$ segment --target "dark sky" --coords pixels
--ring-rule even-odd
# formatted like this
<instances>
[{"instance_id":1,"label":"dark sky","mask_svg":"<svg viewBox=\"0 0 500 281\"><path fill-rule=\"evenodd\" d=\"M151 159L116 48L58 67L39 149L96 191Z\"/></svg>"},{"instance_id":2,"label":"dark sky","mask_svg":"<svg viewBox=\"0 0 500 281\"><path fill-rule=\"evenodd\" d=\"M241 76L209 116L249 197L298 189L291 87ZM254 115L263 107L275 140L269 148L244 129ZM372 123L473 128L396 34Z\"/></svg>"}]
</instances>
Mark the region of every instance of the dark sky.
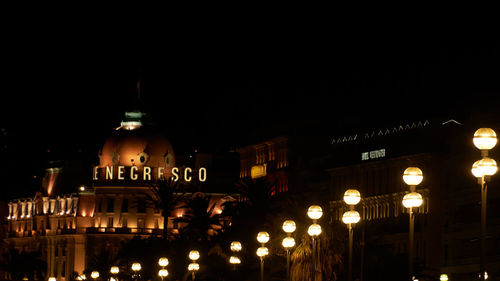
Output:
<instances>
[{"instance_id":1,"label":"dark sky","mask_svg":"<svg viewBox=\"0 0 500 281\"><path fill-rule=\"evenodd\" d=\"M149 112L180 152L195 148L211 151L222 151L284 133L323 136L332 136L355 127L383 126L405 120L438 117L464 117L478 104L478 96L488 100L487 104L493 109L498 104L499 86L500 41L490 37L452 33L383 33L378 30L340 34L336 32L300 33L273 30L260 34L240 34L235 31L219 35L206 30L195 34L189 33L176 37L166 37L167 43L160 44L132 38L125 40L72 36L58 40L41 35L30 40L10 41L2 66L2 106L0 124L3 134L2 168L2 177L8 177L13 167L26 166L26 172L17 172L17 177L38 173L49 159L81 157L94 160L98 147L119 123L126 109L139 106ZM142 79L141 102L137 103L136 82L139 75Z\"/></svg>"}]
</instances>

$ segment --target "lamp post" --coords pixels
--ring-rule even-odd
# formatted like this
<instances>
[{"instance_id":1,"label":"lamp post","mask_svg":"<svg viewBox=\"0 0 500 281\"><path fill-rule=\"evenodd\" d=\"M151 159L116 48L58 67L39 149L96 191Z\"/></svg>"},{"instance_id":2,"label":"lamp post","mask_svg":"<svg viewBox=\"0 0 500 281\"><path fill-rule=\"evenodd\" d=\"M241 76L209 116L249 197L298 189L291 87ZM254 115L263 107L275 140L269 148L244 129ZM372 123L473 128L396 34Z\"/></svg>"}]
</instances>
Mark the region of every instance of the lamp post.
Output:
<instances>
[{"instance_id":1,"label":"lamp post","mask_svg":"<svg viewBox=\"0 0 500 281\"><path fill-rule=\"evenodd\" d=\"M349 236L349 241L348 264L348 281L352 281L352 262L353 240L353 224L359 223L360 217L358 212L354 210L354 206L360 202L361 198L359 191L354 189L348 189L344 194L344 199L345 203L349 205L350 210L344 213L342 219L344 223L348 226Z\"/></svg>"},{"instance_id":2,"label":"lamp post","mask_svg":"<svg viewBox=\"0 0 500 281\"><path fill-rule=\"evenodd\" d=\"M263 281L264 279L264 257L268 255L269 253L268 248L264 246L269 240L270 238L268 233L266 232L259 232L257 236L257 240L260 244L261 242L261 247L258 248L256 253L258 257L259 255L260 261L260 280Z\"/></svg>"},{"instance_id":3,"label":"lamp post","mask_svg":"<svg viewBox=\"0 0 500 281\"><path fill-rule=\"evenodd\" d=\"M91 278L95 279L94 280L94 281L98 279L100 275L98 271L92 271L91 274Z\"/></svg>"},{"instance_id":4,"label":"lamp post","mask_svg":"<svg viewBox=\"0 0 500 281\"><path fill-rule=\"evenodd\" d=\"M480 276L481 280L486 280L486 238L486 217L487 195L487 182L489 182L491 176L497 172L497 166L496 161L488 157L489 150L493 148L497 143L497 139L495 131L489 128L480 128L474 133L473 142L476 147L481 150L482 159L474 163L472 169L472 173L478 180L478 182L481 186L481 241L480 264Z\"/></svg>"},{"instance_id":5,"label":"lamp post","mask_svg":"<svg viewBox=\"0 0 500 281\"><path fill-rule=\"evenodd\" d=\"M312 281L316 280L317 256L317 243L316 238L320 235L322 231L321 226L317 224L317 220L322 217L323 212L321 207L317 205L313 205L308 208L307 216L313 220L313 224L309 225L308 232L312 239L312 268L311 277Z\"/></svg>"},{"instance_id":6,"label":"lamp post","mask_svg":"<svg viewBox=\"0 0 500 281\"><path fill-rule=\"evenodd\" d=\"M168 258L164 257L160 257L162 258L159 258L158 263L161 268L158 272L158 276L163 280L163 278L168 276L168 272L165 268L169 263Z\"/></svg>"},{"instance_id":7,"label":"lamp post","mask_svg":"<svg viewBox=\"0 0 500 281\"><path fill-rule=\"evenodd\" d=\"M403 175L403 179L408 186L409 184L410 193L406 194L403 199L402 202L405 207L409 209L409 248L408 252L409 266L409 281L413 280L413 274L414 238L414 217L413 208L422 206L423 200L421 194L416 192L416 186L422 182L423 178L423 174L421 170L417 167L410 167L405 170Z\"/></svg>"},{"instance_id":8,"label":"lamp post","mask_svg":"<svg viewBox=\"0 0 500 281\"><path fill-rule=\"evenodd\" d=\"M192 261L193 262L188 265L188 270L191 272L192 276L192 280L195 280L195 272L199 270L199 265L196 261L199 259L200 255L200 254L197 250L193 250L189 252L189 257Z\"/></svg>"},{"instance_id":9,"label":"lamp post","mask_svg":"<svg viewBox=\"0 0 500 281\"><path fill-rule=\"evenodd\" d=\"M286 267L286 280L289 281L290 279L290 249L295 246L295 241L293 237L291 237L291 235L296 229L296 225L294 221L292 220L285 220L282 226L282 229L287 233L287 237L283 238L282 245L285 249L287 254Z\"/></svg>"},{"instance_id":10,"label":"lamp post","mask_svg":"<svg viewBox=\"0 0 500 281\"><path fill-rule=\"evenodd\" d=\"M131 266L132 271L134 272L133 276L133 280L134 278L135 280L140 278L140 273L139 273L142 268L141 264L138 262L134 262Z\"/></svg>"},{"instance_id":11,"label":"lamp post","mask_svg":"<svg viewBox=\"0 0 500 281\"><path fill-rule=\"evenodd\" d=\"M112 274L112 278L111 276L110 281L116 281L117 279L116 277L119 272L119 267L117 266L112 266L110 269L110 273Z\"/></svg>"},{"instance_id":12,"label":"lamp post","mask_svg":"<svg viewBox=\"0 0 500 281\"><path fill-rule=\"evenodd\" d=\"M237 241L233 241L230 245L230 250L234 253L239 253L242 249L242 247L241 242ZM232 256L234 255L230 256L229 263L233 265L233 269L236 270L236 266L241 263L241 259L237 256Z\"/></svg>"}]
</instances>

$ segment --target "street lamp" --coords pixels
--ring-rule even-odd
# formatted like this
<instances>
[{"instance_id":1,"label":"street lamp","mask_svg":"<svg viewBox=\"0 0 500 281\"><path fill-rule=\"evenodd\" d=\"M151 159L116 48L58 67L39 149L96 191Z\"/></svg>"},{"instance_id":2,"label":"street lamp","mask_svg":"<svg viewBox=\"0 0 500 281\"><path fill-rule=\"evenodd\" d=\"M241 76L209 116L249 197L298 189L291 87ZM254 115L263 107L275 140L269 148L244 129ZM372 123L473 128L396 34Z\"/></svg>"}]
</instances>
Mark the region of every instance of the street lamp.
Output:
<instances>
[{"instance_id":1,"label":"street lamp","mask_svg":"<svg viewBox=\"0 0 500 281\"><path fill-rule=\"evenodd\" d=\"M133 277L135 279L136 279L140 278L140 274L139 273L142 268L141 264L138 262L134 262L131 266L132 271L134 272Z\"/></svg>"},{"instance_id":2,"label":"street lamp","mask_svg":"<svg viewBox=\"0 0 500 281\"><path fill-rule=\"evenodd\" d=\"M261 269L260 273L260 277L261 281L265 280L264 279L264 257L268 255L269 253L268 248L264 245L269 241L270 237L267 232L259 232L257 236L257 240L260 244L261 242L261 247L258 248L256 253L258 257L259 255L260 261L260 269Z\"/></svg>"},{"instance_id":3,"label":"street lamp","mask_svg":"<svg viewBox=\"0 0 500 281\"><path fill-rule=\"evenodd\" d=\"M476 147L481 150L482 159L474 163L472 169L472 173L478 180L478 182L481 186L481 242L480 265L480 276L481 280L487 280L486 267L486 223L487 189L487 182L489 182L491 176L497 172L497 166L496 161L488 157L489 151L491 149L497 144L497 137L495 131L489 128L480 128L474 133L473 142Z\"/></svg>"},{"instance_id":4,"label":"street lamp","mask_svg":"<svg viewBox=\"0 0 500 281\"><path fill-rule=\"evenodd\" d=\"M115 281L117 280L116 276L119 272L119 267L117 266L112 266L110 269L110 274L111 272L112 276L111 278Z\"/></svg>"},{"instance_id":5,"label":"street lamp","mask_svg":"<svg viewBox=\"0 0 500 281\"><path fill-rule=\"evenodd\" d=\"M162 268L162 270L161 268L158 272L158 276L163 280L163 278L167 277L169 273L168 273L167 269Z\"/></svg>"},{"instance_id":6,"label":"street lamp","mask_svg":"<svg viewBox=\"0 0 500 281\"><path fill-rule=\"evenodd\" d=\"M56 278L54 277L50 277L49 276L48 281L56 281Z\"/></svg>"},{"instance_id":7,"label":"street lamp","mask_svg":"<svg viewBox=\"0 0 500 281\"><path fill-rule=\"evenodd\" d=\"M414 217L413 208L420 207L423 202L422 196L416 192L416 186L422 182L423 178L423 174L421 170L417 167L410 167L405 170L403 175L403 179L410 189L410 193L406 194L403 199L402 202L405 207L409 209L409 256L408 254L409 262L409 281L413 280L413 262L414 240Z\"/></svg>"},{"instance_id":8,"label":"street lamp","mask_svg":"<svg viewBox=\"0 0 500 281\"><path fill-rule=\"evenodd\" d=\"M321 227L318 223L317 225L317 220L322 217L323 213L322 208L317 205L313 205L308 208L307 215L309 215L307 216L313 220L313 224L309 226L308 230L308 234L311 236L312 240L312 265L311 280L315 281L316 274L317 254L316 255L317 250L316 239L321 233L322 232Z\"/></svg>"},{"instance_id":9,"label":"street lamp","mask_svg":"<svg viewBox=\"0 0 500 281\"><path fill-rule=\"evenodd\" d=\"M193 262L188 265L188 272L189 270L192 274L192 280L195 280L195 272L199 270L199 264L193 261Z\"/></svg>"},{"instance_id":10,"label":"street lamp","mask_svg":"<svg viewBox=\"0 0 500 281\"><path fill-rule=\"evenodd\" d=\"M443 281L448 281L449 279L447 274L441 274L440 277L440 279L438 280Z\"/></svg>"},{"instance_id":11,"label":"street lamp","mask_svg":"<svg viewBox=\"0 0 500 281\"><path fill-rule=\"evenodd\" d=\"M164 257L161 257L158 261L159 266L164 267L168 265L169 263L169 262L168 258Z\"/></svg>"},{"instance_id":12,"label":"street lamp","mask_svg":"<svg viewBox=\"0 0 500 281\"><path fill-rule=\"evenodd\" d=\"M349 205L350 210L344 213L342 219L344 223L348 226L349 236L349 241L348 274L348 281L352 281L352 261L353 239L353 224L359 223L360 217L358 212L354 210L354 206L359 203L361 199L360 192L355 189L348 189L344 194L344 199L345 203Z\"/></svg>"},{"instance_id":13,"label":"street lamp","mask_svg":"<svg viewBox=\"0 0 500 281\"><path fill-rule=\"evenodd\" d=\"M193 262L188 265L188 270L191 271L192 275L192 280L195 280L195 272L199 270L199 264L195 262L200 258L200 253L196 250L191 250L189 253L189 259L193 260L191 261Z\"/></svg>"},{"instance_id":14,"label":"street lamp","mask_svg":"<svg viewBox=\"0 0 500 281\"><path fill-rule=\"evenodd\" d=\"M241 251L242 249L242 247L241 242L237 241L233 241L230 245L230 249L233 253L237 253ZM242 262L238 256L230 256L229 262L233 265L233 270L236 270L236 266Z\"/></svg>"},{"instance_id":15,"label":"street lamp","mask_svg":"<svg viewBox=\"0 0 500 281\"><path fill-rule=\"evenodd\" d=\"M296 229L296 225L294 221L292 220L285 220L282 226L282 229L287 233L287 237L283 238L282 245L285 249L287 254L286 267L286 280L289 281L290 279L290 249L295 246L295 241L293 237L291 237L291 235Z\"/></svg>"},{"instance_id":16,"label":"street lamp","mask_svg":"<svg viewBox=\"0 0 500 281\"><path fill-rule=\"evenodd\" d=\"M97 280L97 277L98 279L100 275L98 271L92 271L91 274L91 278L94 278L92 279Z\"/></svg>"},{"instance_id":17,"label":"street lamp","mask_svg":"<svg viewBox=\"0 0 500 281\"><path fill-rule=\"evenodd\" d=\"M230 246L231 251L236 252L238 252L242 250L242 246L240 242L238 241L233 241Z\"/></svg>"}]
</instances>

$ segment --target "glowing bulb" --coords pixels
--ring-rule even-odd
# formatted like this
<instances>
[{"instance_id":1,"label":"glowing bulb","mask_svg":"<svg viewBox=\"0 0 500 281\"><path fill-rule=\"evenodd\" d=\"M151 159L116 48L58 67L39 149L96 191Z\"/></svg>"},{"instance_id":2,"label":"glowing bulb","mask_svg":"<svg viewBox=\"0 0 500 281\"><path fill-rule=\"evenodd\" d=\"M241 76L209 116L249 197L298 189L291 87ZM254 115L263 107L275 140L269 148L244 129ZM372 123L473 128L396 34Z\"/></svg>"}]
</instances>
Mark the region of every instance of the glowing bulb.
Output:
<instances>
[{"instance_id":1,"label":"glowing bulb","mask_svg":"<svg viewBox=\"0 0 500 281\"><path fill-rule=\"evenodd\" d=\"M112 266L110 269L110 273L114 274L118 274L119 272L119 267L117 266Z\"/></svg>"},{"instance_id":2,"label":"glowing bulb","mask_svg":"<svg viewBox=\"0 0 500 281\"><path fill-rule=\"evenodd\" d=\"M480 128L474 133L473 142L476 147L481 150L489 150L493 148L496 144L497 143L497 139L495 131L490 128Z\"/></svg>"},{"instance_id":3,"label":"glowing bulb","mask_svg":"<svg viewBox=\"0 0 500 281\"><path fill-rule=\"evenodd\" d=\"M308 234L313 237L315 237L321 234L322 230L320 225L318 224L313 223L313 224L309 226L308 230Z\"/></svg>"},{"instance_id":4,"label":"glowing bulb","mask_svg":"<svg viewBox=\"0 0 500 281\"><path fill-rule=\"evenodd\" d=\"M416 192L413 192L406 194L403 199L403 205L407 208L415 207L419 207L422 205L423 201L421 194L420 194Z\"/></svg>"},{"instance_id":5,"label":"glowing bulb","mask_svg":"<svg viewBox=\"0 0 500 281\"><path fill-rule=\"evenodd\" d=\"M282 241L282 245L283 247L289 249L287 248L291 248L295 246L295 241L293 237L285 237Z\"/></svg>"},{"instance_id":6,"label":"glowing bulb","mask_svg":"<svg viewBox=\"0 0 500 281\"><path fill-rule=\"evenodd\" d=\"M229 262L232 264L240 264L241 262L240 258L235 256L231 256Z\"/></svg>"},{"instance_id":7,"label":"glowing bulb","mask_svg":"<svg viewBox=\"0 0 500 281\"><path fill-rule=\"evenodd\" d=\"M404 171L403 178L406 184L415 186L421 183L423 179L423 174L421 170L417 167L409 167Z\"/></svg>"},{"instance_id":8,"label":"glowing bulb","mask_svg":"<svg viewBox=\"0 0 500 281\"><path fill-rule=\"evenodd\" d=\"M359 222L360 220L360 214L356 211L352 210L344 213L343 216L342 221L346 224L354 224Z\"/></svg>"},{"instance_id":9,"label":"glowing bulb","mask_svg":"<svg viewBox=\"0 0 500 281\"><path fill-rule=\"evenodd\" d=\"M348 189L344 194L344 200L346 204L351 205L355 205L359 203L361 199L360 193L358 190L354 189Z\"/></svg>"},{"instance_id":10,"label":"glowing bulb","mask_svg":"<svg viewBox=\"0 0 500 281\"><path fill-rule=\"evenodd\" d=\"M477 165L477 169L478 168L480 172L479 173L486 176L490 176L494 175L497 171L497 165L496 161L490 158L486 157L485 157L481 159Z\"/></svg>"},{"instance_id":11,"label":"glowing bulb","mask_svg":"<svg viewBox=\"0 0 500 281\"><path fill-rule=\"evenodd\" d=\"M162 278L166 277L168 276L168 272L167 269L160 269L158 272L158 276Z\"/></svg>"},{"instance_id":12,"label":"glowing bulb","mask_svg":"<svg viewBox=\"0 0 500 281\"><path fill-rule=\"evenodd\" d=\"M266 247L259 247L257 250L257 256L262 257L263 257L269 254L268 248Z\"/></svg>"},{"instance_id":13,"label":"glowing bulb","mask_svg":"<svg viewBox=\"0 0 500 281\"><path fill-rule=\"evenodd\" d=\"M199 269L199 264L197 263L193 263L195 262L191 263L188 266L188 270L191 271L198 271Z\"/></svg>"},{"instance_id":14,"label":"glowing bulb","mask_svg":"<svg viewBox=\"0 0 500 281\"><path fill-rule=\"evenodd\" d=\"M236 252L237 252L241 251L242 247L241 243L238 241L233 241L230 246L231 251Z\"/></svg>"},{"instance_id":15,"label":"glowing bulb","mask_svg":"<svg viewBox=\"0 0 500 281\"><path fill-rule=\"evenodd\" d=\"M192 250L191 252L190 250L189 257L190 259L194 261L198 260L200 256L199 252L196 250Z\"/></svg>"},{"instance_id":16,"label":"glowing bulb","mask_svg":"<svg viewBox=\"0 0 500 281\"><path fill-rule=\"evenodd\" d=\"M259 232L257 236L257 238L258 242L263 244L268 242L270 238L268 233L266 232Z\"/></svg>"},{"instance_id":17,"label":"glowing bulb","mask_svg":"<svg viewBox=\"0 0 500 281\"><path fill-rule=\"evenodd\" d=\"M308 208L307 214L309 217L310 218L314 220L318 219L322 217L323 212L321 207L317 205L313 205Z\"/></svg>"},{"instance_id":18,"label":"glowing bulb","mask_svg":"<svg viewBox=\"0 0 500 281\"><path fill-rule=\"evenodd\" d=\"M164 257L161 257L158 262L159 265L163 267L167 266L169 263L168 258Z\"/></svg>"},{"instance_id":19,"label":"glowing bulb","mask_svg":"<svg viewBox=\"0 0 500 281\"><path fill-rule=\"evenodd\" d=\"M131 269L136 272L141 270L142 267L140 263L136 262L132 264Z\"/></svg>"},{"instance_id":20,"label":"glowing bulb","mask_svg":"<svg viewBox=\"0 0 500 281\"><path fill-rule=\"evenodd\" d=\"M286 233L293 233L296 229L296 225L294 221L292 220L287 220L285 221L284 222L282 228Z\"/></svg>"}]
</instances>

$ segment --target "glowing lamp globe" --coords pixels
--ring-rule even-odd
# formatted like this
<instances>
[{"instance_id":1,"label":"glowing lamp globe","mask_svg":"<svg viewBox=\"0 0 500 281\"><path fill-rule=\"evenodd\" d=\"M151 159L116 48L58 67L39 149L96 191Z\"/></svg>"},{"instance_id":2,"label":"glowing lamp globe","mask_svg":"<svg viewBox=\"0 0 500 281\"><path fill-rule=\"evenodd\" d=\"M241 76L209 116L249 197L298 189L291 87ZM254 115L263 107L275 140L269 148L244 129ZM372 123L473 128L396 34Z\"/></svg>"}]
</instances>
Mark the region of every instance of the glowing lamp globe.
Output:
<instances>
[{"instance_id":1,"label":"glowing lamp globe","mask_svg":"<svg viewBox=\"0 0 500 281\"><path fill-rule=\"evenodd\" d=\"M132 264L131 269L135 272L140 271L142 267L140 263L136 262Z\"/></svg>"},{"instance_id":2,"label":"glowing lamp globe","mask_svg":"<svg viewBox=\"0 0 500 281\"><path fill-rule=\"evenodd\" d=\"M321 207L317 205L313 205L308 208L307 214L309 217L310 218L314 220L318 219L322 217L323 212Z\"/></svg>"},{"instance_id":3,"label":"glowing lamp globe","mask_svg":"<svg viewBox=\"0 0 500 281\"><path fill-rule=\"evenodd\" d=\"M268 248L266 247L259 247L256 252L257 256L262 257L263 257L269 254Z\"/></svg>"},{"instance_id":4,"label":"glowing lamp globe","mask_svg":"<svg viewBox=\"0 0 500 281\"><path fill-rule=\"evenodd\" d=\"M79 276L75 279L80 280L86 280L86 275L85 274L82 274L78 275Z\"/></svg>"},{"instance_id":5,"label":"glowing lamp globe","mask_svg":"<svg viewBox=\"0 0 500 281\"><path fill-rule=\"evenodd\" d=\"M415 186L421 183L423 179L423 174L421 170L417 167L410 167L405 170L403 175L403 179L407 185L414 186Z\"/></svg>"},{"instance_id":6,"label":"glowing lamp globe","mask_svg":"<svg viewBox=\"0 0 500 281\"><path fill-rule=\"evenodd\" d=\"M406 208L419 207L422 205L423 201L421 194L420 194L416 192L412 192L407 194L406 194L403 199L403 204Z\"/></svg>"},{"instance_id":7,"label":"glowing lamp globe","mask_svg":"<svg viewBox=\"0 0 500 281\"><path fill-rule=\"evenodd\" d=\"M480 178L484 176L482 173L482 171L479 167L479 164L480 160L479 160L475 162L474 162L471 169L472 174L477 178Z\"/></svg>"},{"instance_id":8,"label":"glowing lamp globe","mask_svg":"<svg viewBox=\"0 0 500 281\"><path fill-rule=\"evenodd\" d=\"M188 270L191 271L198 271L199 269L199 264L197 263L193 263L195 262L191 263L188 266Z\"/></svg>"},{"instance_id":9,"label":"glowing lamp globe","mask_svg":"<svg viewBox=\"0 0 500 281\"><path fill-rule=\"evenodd\" d=\"M270 238L268 233L266 232L259 232L257 236L257 241L262 244L266 243L268 242Z\"/></svg>"},{"instance_id":10,"label":"glowing lamp globe","mask_svg":"<svg viewBox=\"0 0 500 281\"><path fill-rule=\"evenodd\" d=\"M158 272L158 276L162 278L167 277L169 273L168 273L167 269L160 269Z\"/></svg>"},{"instance_id":11,"label":"glowing lamp globe","mask_svg":"<svg viewBox=\"0 0 500 281\"><path fill-rule=\"evenodd\" d=\"M93 271L91 272L91 276L94 280L95 279L99 278L100 275L98 271Z\"/></svg>"},{"instance_id":12,"label":"glowing lamp globe","mask_svg":"<svg viewBox=\"0 0 500 281\"><path fill-rule=\"evenodd\" d=\"M438 280L443 281L448 281L449 279L447 274L441 274L440 277L440 279Z\"/></svg>"},{"instance_id":13,"label":"glowing lamp globe","mask_svg":"<svg viewBox=\"0 0 500 281\"><path fill-rule=\"evenodd\" d=\"M282 246L287 249L291 248L295 246L295 241L293 237L285 237L282 241Z\"/></svg>"},{"instance_id":14,"label":"glowing lamp globe","mask_svg":"<svg viewBox=\"0 0 500 281\"><path fill-rule=\"evenodd\" d=\"M231 256L229 260L230 263L233 264L240 264L241 262L240 258L235 256Z\"/></svg>"},{"instance_id":15,"label":"glowing lamp globe","mask_svg":"<svg viewBox=\"0 0 500 281\"><path fill-rule=\"evenodd\" d=\"M489 150L493 148L496 144L497 143L497 139L495 131L490 128L480 128L474 133L473 142L476 147L481 150Z\"/></svg>"},{"instance_id":16,"label":"glowing lamp globe","mask_svg":"<svg viewBox=\"0 0 500 281\"><path fill-rule=\"evenodd\" d=\"M242 250L242 246L240 242L238 241L233 241L230 246L231 251L236 252L238 252Z\"/></svg>"},{"instance_id":17,"label":"glowing lamp globe","mask_svg":"<svg viewBox=\"0 0 500 281\"><path fill-rule=\"evenodd\" d=\"M48 281L56 281L56 278L54 277L50 277L49 276ZM97 277L96 276L96 278L97 278Z\"/></svg>"},{"instance_id":18,"label":"glowing lamp globe","mask_svg":"<svg viewBox=\"0 0 500 281\"><path fill-rule=\"evenodd\" d=\"M360 216L359 212L352 210L344 213L343 216L342 221L346 224L354 224L359 222L360 220Z\"/></svg>"},{"instance_id":19,"label":"glowing lamp globe","mask_svg":"<svg viewBox=\"0 0 500 281\"><path fill-rule=\"evenodd\" d=\"M293 233L296 229L296 225L294 221L292 220L287 220L285 221L284 222L282 228L286 233Z\"/></svg>"},{"instance_id":20,"label":"glowing lamp globe","mask_svg":"<svg viewBox=\"0 0 500 281\"><path fill-rule=\"evenodd\" d=\"M477 165L478 169L479 169L479 173L486 176L490 176L494 175L497 171L497 165L496 161L490 158L486 157L485 157L481 159Z\"/></svg>"},{"instance_id":21,"label":"glowing lamp globe","mask_svg":"<svg viewBox=\"0 0 500 281\"><path fill-rule=\"evenodd\" d=\"M192 250L191 252L190 250L189 257L190 259L194 261L198 260L200 256L199 252L196 250Z\"/></svg>"},{"instance_id":22,"label":"glowing lamp globe","mask_svg":"<svg viewBox=\"0 0 500 281\"><path fill-rule=\"evenodd\" d=\"M159 265L163 267L167 266L169 263L169 262L168 258L164 257L161 257L158 262Z\"/></svg>"},{"instance_id":23,"label":"glowing lamp globe","mask_svg":"<svg viewBox=\"0 0 500 281\"><path fill-rule=\"evenodd\" d=\"M321 234L322 230L320 225L314 223L310 225L308 229L308 234L313 237L315 237Z\"/></svg>"},{"instance_id":24,"label":"glowing lamp globe","mask_svg":"<svg viewBox=\"0 0 500 281\"><path fill-rule=\"evenodd\" d=\"M344 200L346 204L351 205L355 205L359 203L361 199L360 193L358 190L354 189L348 189L344 194Z\"/></svg>"},{"instance_id":25,"label":"glowing lamp globe","mask_svg":"<svg viewBox=\"0 0 500 281\"><path fill-rule=\"evenodd\" d=\"M110 269L110 273L113 274L118 274L119 272L119 267L117 266L112 266Z\"/></svg>"}]
</instances>

